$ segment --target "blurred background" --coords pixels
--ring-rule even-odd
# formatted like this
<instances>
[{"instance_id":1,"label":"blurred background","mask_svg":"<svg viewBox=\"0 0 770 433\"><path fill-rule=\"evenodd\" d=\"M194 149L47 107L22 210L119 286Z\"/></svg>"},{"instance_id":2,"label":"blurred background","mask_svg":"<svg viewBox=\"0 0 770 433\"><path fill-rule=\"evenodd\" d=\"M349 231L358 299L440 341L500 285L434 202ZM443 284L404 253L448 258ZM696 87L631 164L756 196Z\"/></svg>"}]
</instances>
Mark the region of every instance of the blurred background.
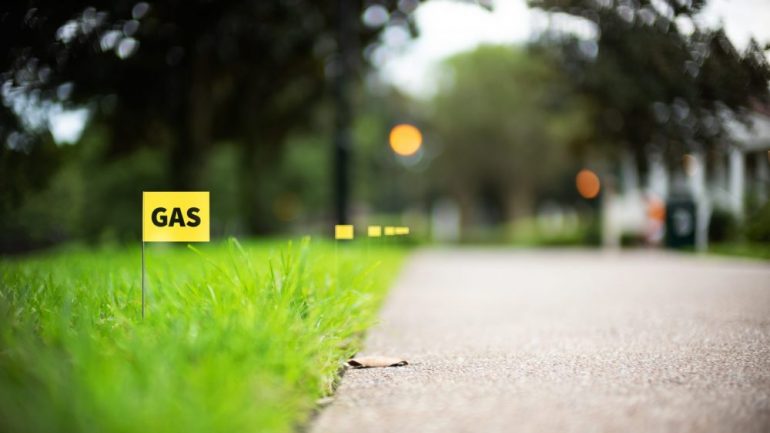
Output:
<instances>
[{"instance_id":1,"label":"blurred background","mask_svg":"<svg viewBox=\"0 0 770 433\"><path fill-rule=\"evenodd\" d=\"M770 113L768 53L770 4L763 0L500 0L496 1L338 0L143 1L9 0L0 9L0 252L11 255L67 242L118 243L139 241L142 190L211 190L212 236L330 235L333 223L409 225L413 238L427 242L478 242L527 246L564 245L673 247L697 250L738 250L770 255Z\"/></svg>"}]
</instances>

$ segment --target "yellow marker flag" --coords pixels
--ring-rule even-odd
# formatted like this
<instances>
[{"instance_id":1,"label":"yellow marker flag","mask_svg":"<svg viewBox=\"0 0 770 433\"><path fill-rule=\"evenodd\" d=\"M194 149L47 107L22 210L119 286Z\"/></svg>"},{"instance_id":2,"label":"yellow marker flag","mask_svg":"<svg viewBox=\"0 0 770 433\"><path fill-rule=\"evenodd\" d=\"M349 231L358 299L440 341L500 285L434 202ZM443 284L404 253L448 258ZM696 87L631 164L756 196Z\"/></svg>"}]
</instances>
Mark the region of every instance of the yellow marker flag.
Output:
<instances>
[{"instance_id":1,"label":"yellow marker flag","mask_svg":"<svg viewBox=\"0 0 770 433\"><path fill-rule=\"evenodd\" d=\"M390 226L386 226L384 229L384 232L385 236L391 236L395 235L395 227Z\"/></svg>"},{"instance_id":2,"label":"yellow marker flag","mask_svg":"<svg viewBox=\"0 0 770 433\"><path fill-rule=\"evenodd\" d=\"M342 240L350 240L354 238L354 229L353 225L335 225L335 239Z\"/></svg>"},{"instance_id":3,"label":"yellow marker flag","mask_svg":"<svg viewBox=\"0 0 770 433\"><path fill-rule=\"evenodd\" d=\"M143 194L143 242L208 242L210 238L210 192L145 192Z\"/></svg>"},{"instance_id":4,"label":"yellow marker flag","mask_svg":"<svg viewBox=\"0 0 770 433\"><path fill-rule=\"evenodd\" d=\"M380 237L382 234L382 227L380 226L368 226L368 236L371 237Z\"/></svg>"},{"instance_id":5,"label":"yellow marker flag","mask_svg":"<svg viewBox=\"0 0 770 433\"><path fill-rule=\"evenodd\" d=\"M395 234L398 235L408 235L409 233L409 228L407 227L395 227Z\"/></svg>"}]
</instances>

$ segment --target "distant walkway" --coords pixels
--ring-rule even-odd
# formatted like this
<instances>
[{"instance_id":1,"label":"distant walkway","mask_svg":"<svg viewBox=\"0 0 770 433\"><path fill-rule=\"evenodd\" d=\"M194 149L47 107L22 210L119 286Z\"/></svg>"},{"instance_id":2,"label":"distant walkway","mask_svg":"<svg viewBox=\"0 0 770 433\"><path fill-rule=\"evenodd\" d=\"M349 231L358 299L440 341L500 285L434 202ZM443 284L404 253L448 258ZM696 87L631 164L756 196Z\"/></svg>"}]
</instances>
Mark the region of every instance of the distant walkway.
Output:
<instances>
[{"instance_id":1,"label":"distant walkway","mask_svg":"<svg viewBox=\"0 0 770 433\"><path fill-rule=\"evenodd\" d=\"M421 251L414 256L398 280L383 311L381 324L368 335L365 353L404 356L412 364L406 367L347 371L332 404L323 411L310 430L314 433L507 432L770 432L770 266L757 262L656 253L546 252L514 252L458 249Z\"/></svg>"}]
</instances>

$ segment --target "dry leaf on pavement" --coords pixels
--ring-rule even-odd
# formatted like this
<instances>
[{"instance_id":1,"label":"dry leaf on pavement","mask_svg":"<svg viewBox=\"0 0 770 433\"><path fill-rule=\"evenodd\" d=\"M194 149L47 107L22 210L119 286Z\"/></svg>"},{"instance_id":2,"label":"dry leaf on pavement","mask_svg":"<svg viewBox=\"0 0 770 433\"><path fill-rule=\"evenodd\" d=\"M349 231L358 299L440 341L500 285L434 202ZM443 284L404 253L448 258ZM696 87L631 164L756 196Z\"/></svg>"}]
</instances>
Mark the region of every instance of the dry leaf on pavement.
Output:
<instances>
[{"instance_id":1,"label":"dry leaf on pavement","mask_svg":"<svg viewBox=\"0 0 770 433\"><path fill-rule=\"evenodd\" d=\"M408 364L406 360L399 358L383 356L366 356L362 357L351 358L345 365L355 368L364 368L387 367L397 367L404 366Z\"/></svg>"}]
</instances>

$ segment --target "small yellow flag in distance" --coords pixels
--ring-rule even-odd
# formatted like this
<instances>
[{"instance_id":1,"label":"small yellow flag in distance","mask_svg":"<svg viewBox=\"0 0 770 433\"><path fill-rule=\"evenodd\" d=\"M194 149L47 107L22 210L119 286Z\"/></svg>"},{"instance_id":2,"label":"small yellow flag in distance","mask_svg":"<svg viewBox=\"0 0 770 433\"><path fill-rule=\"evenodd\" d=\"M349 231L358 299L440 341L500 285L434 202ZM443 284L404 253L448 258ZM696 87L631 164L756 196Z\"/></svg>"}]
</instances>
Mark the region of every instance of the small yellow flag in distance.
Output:
<instances>
[{"instance_id":1,"label":"small yellow flag in distance","mask_svg":"<svg viewBox=\"0 0 770 433\"><path fill-rule=\"evenodd\" d=\"M382 234L382 227L380 226L368 226L368 236L371 237L380 237Z\"/></svg>"},{"instance_id":2,"label":"small yellow flag in distance","mask_svg":"<svg viewBox=\"0 0 770 433\"><path fill-rule=\"evenodd\" d=\"M395 227L395 234L398 235L408 235L409 233L409 228L407 227Z\"/></svg>"},{"instance_id":3,"label":"small yellow flag in distance","mask_svg":"<svg viewBox=\"0 0 770 433\"><path fill-rule=\"evenodd\" d=\"M390 226L386 226L384 229L384 232L385 236L394 236L395 234L395 227Z\"/></svg>"},{"instance_id":4,"label":"small yellow flag in distance","mask_svg":"<svg viewBox=\"0 0 770 433\"><path fill-rule=\"evenodd\" d=\"M144 242L208 242L210 238L210 195L208 191L184 192L145 192L143 194L143 204L142 221L143 233L142 238Z\"/></svg>"},{"instance_id":5,"label":"small yellow flag in distance","mask_svg":"<svg viewBox=\"0 0 770 433\"><path fill-rule=\"evenodd\" d=\"M354 225L335 225L335 239L342 240L350 240L354 238Z\"/></svg>"}]
</instances>

